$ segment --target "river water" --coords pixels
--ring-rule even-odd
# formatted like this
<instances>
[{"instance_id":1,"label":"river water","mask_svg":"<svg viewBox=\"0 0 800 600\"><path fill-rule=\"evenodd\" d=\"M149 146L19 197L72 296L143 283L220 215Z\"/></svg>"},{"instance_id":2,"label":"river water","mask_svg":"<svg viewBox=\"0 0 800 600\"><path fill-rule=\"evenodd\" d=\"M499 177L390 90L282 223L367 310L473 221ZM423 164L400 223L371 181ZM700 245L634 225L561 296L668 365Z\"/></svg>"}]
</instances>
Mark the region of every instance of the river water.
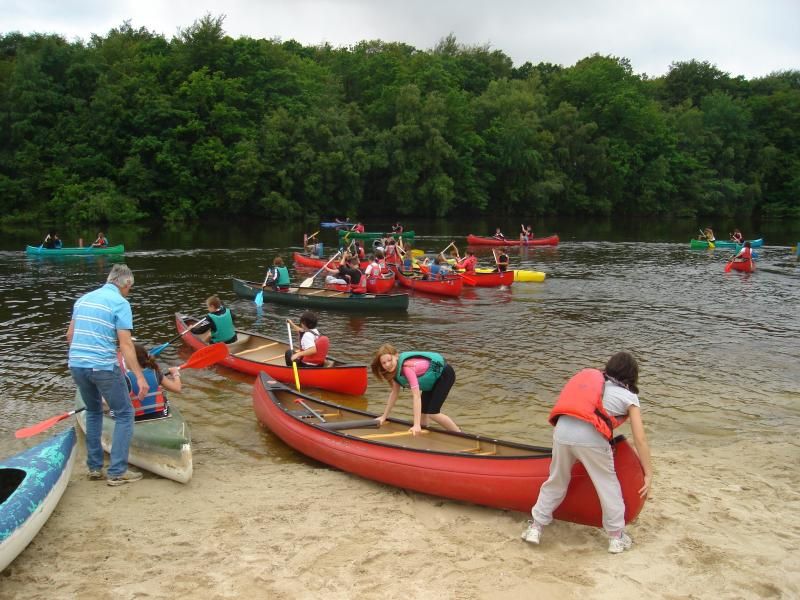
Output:
<instances>
[{"instance_id":1,"label":"river water","mask_svg":"<svg viewBox=\"0 0 800 600\"><path fill-rule=\"evenodd\" d=\"M408 313L359 316L320 311L320 329L331 338L331 355L355 362L368 362L378 345L389 341L399 348L441 351L455 368L458 379L443 409L466 430L529 443L549 445L548 411L569 375L586 366L601 367L609 355L625 348L641 360L640 393L646 426L653 445L753 442L771 435L793 435L800 427L800 269L791 248L800 238L800 226L782 223L757 229L768 245L759 249L758 271L752 274L722 272L730 250L691 251L688 243L696 224L658 222L632 224L534 223L536 235L561 234L560 246L510 250L512 267L546 272L544 283L517 283L507 289L467 289L458 300L412 295ZM135 271L136 283L130 295L137 339L152 347L175 335L174 312L201 314L206 297L216 292L235 311L238 327L285 338L285 317L299 318L299 310L266 304L260 312L252 301L239 299L232 293L231 278L259 279L275 255L290 256L302 237L302 228L270 224L243 224L185 229L131 227L108 231L112 243L126 243L125 257L29 258L21 249L38 238L37 231L4 232L0 246L0 407L0 457L37 441L18 442L13 431L71 408L75 388L66 366L67 349L64 334L75 298L103 283L112 262L124 260ZM232 465L257 460L303 461L257 423L251 407L251 378L222 368L186 372L184 393L175 399L194 428L196 469L203 469L203 455L224 455ZM454 239L463 247L466 232L488 234L494 223L419 222L406 225L417 231L416 247L437 252ZM371 377L367 393L361 399L319 394L357 407L380 411L389 389ZM177 365L190 354L179 342L162 353L162 365ZM410 415L410 397L399 400L396 415ZM326 229L319 235L329 248L335 246L335 234ZM483 265L494 261L489 250L477 253ZM290 268L295 282L312 272ZM506 223L505 231L514 232L518 224ZM85 239L95 232L80 231Z\"/></svg>"}]
</instances>

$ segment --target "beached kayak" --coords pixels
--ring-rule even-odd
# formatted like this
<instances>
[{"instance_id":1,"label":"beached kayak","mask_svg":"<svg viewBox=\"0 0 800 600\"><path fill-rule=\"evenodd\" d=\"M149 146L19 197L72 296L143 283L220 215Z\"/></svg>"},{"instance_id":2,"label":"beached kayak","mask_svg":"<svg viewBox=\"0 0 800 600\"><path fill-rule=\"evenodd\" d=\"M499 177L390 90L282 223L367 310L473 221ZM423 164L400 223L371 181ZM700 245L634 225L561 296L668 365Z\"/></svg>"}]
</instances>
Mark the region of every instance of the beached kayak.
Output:
<instances>
[{"instance_id":1,"label":"beached kayak","mask_svg":"<svg viewBox=\"0 0 800 600\"><path fill-rule=\"evenodd\" d=\"M237 342L228 345L229 354L219 365L252 375L257 375L263 372L280 381L293 384L294 380L293 369L285 365L285 352L290 348L287 340L280 341L261 334L237 329ZM325 367L298 368L299 379L302 388L310 387L334 391L342 394L361 395L366 391L368 382L367 365L350 363L328 356ZM177 313L175 317L177 332L182 333L197 324L198 319ZM191 332L181 338L196 351L209 345Z\"/></svg>"},{"instance_id":2,"label":"beached kayak","mask_svg":"<svg viewBox=\"0 0 800 600\"><path fill-rule=\"evenodd\" d=\"M253 390L253 407L259 422L297 451L324 463L359 476L402 488L476 504L528 513L538 497L539 489L549 476L552 449L493 439L487 436L430 429L414 437L409 432L410 422L390 417L378 430L375 426L378 414L353 409L296 392L262 374L257 378ZM600 527L602 523L602 510L592 482L581 464L577 463L573 469L568 492L554 516L559 519ZM625 504L625 521L629 522L638 515L645 501L637 494L644 481L641 463L624 436L617 436L614 447L614 461Z\"/></svg>"},{"instance_id":3,"label":"beached kayak","mask_svg":"<svg viewBox=\"0 0 800 600\"><path fill-rule=\"evenodd\" d=\"M61 498L68 484L76 455L76 435L73 427L37 445L0 462L0 571L6 568L27 546L46 522Z\"/></svg>"},{"instance_id":4,"label":"beached kayak","mask_svg":"<svg viewBox=\"0 0 800 600\"><path fill-rule=\"evenodd\" d=\"M721 248L740 249L743 245L732 241L720 240L714 240L714 247ZM705 249L709 248L709 242L702 240L693 239L689 241L691 249ZM763 237L755 240L749 240L752 248L757 248L762 247L764 242Z\"/></svg>"},{"instance_id":5,"label":"beached kayak","mask_svg":"<svg viewBox=\"0 0 800 600\"><path fill-rule=\"evenodd\" d=\"M275 291L268 288L263 291L263 301L311 309L323 309L364 312L391 310L407 311L409 303L408 294L352 294L348 292L333 289L309 287L308 288L292 287L285 291ZM241 297L254 299L257 293L262 291L261 282L254 282L233 278L233 291Z\"/></svg>"},{"instance_id":6,"label":"beached kayak","mask_svg":"<svg viewBox=\"0 0 800 600\"><path fill-rule=\"evenodd\" d=\"M193 468L190 429L173 401L169 402L169 417L139 421L135 423L133 436L130 445L128 463L166 478L182 483L188 482L192 478ZM106 413L103 418L103 429L101 437L101 443L104 450L110 452L114 429L114 419ZM86 412L76 414L81 430L86 431ZM84 403L78 389L75 402L76 408L84 408Z\"/></svg>"},{"instance_id":7,"label":"beached kayak","mask_svg":"<svg viewBox=\"0 0 800 600\"><path fill-rule=\"evenodd\" d=\"M518 239L511 239L501 240L491 237L477 236L470 234L467 237L467 244L473 246L544 246L548 245L553 246L558 245L559 241L558 235L553 235L548 237L538 238L534 238L527 241L523 241Z\"/></svg>"},{"instance_id":8,"label":"beached kayak","mask_svg":"<svg viewBox=\"0 0 800 600\"><path fill-rule=\"evenodd\" d=\"M99 247L66 247L58 249L51 249L35 246L27 246L26 250L26 254L31 255L63 256L80 255L88 255L86 256L97 255L122 254L125 250L124 245L115 245L117 246Z\"/></svg>"}]
</instances>

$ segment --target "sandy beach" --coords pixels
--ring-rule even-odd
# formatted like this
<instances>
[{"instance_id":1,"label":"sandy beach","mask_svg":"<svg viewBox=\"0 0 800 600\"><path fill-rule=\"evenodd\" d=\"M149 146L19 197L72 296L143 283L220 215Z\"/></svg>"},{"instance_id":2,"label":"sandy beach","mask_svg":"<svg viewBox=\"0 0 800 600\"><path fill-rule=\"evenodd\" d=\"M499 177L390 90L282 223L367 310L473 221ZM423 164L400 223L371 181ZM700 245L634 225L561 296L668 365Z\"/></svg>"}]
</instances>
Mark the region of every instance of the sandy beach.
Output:
<instances>
[{"instance_id":1,"label":"sandy beach","mask_svg":"<svg viewBox=\"0 0 800 600\"><path fill-rule=\"evenodd\" d=\"M22 599L85 598L108 599L161 598L433 598L437 599L520 598L794 598L800 596L800 571L796 553L800 543L800 503L797 441L773 439L756 448L731 444L686 448L663 448L654 443L655 487L638 521L628 527L636 546L622 555L607 555L605 535L599 530L558 521L548 528L539 548L519 540L527 515L462 504L384 486L311 462L264 461L253 458L250 467L234 472L226 467L226 450L204 446L203 426L195 427L195 478L186 486L148 475L143 481L116 489L86 479L82 459L60 504L32 545L0 576L0 597Z\"/></svg>"}]
</instances>

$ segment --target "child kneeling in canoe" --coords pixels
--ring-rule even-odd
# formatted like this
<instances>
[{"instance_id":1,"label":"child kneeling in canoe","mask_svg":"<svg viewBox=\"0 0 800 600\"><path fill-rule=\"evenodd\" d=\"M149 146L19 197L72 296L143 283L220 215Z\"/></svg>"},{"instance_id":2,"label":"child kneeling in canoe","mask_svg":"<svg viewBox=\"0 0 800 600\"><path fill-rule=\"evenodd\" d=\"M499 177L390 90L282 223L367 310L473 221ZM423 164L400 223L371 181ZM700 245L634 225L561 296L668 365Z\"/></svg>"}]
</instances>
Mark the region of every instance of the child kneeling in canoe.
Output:
<instances>
[{"instance_id":1,"label":"child kneeling in canoe","mask_svg":"<svg viewBox=\"0 0 800 600\"><path fill-rule=\"evenodd\" d=\"M543 528L552 521L554 513L566 495L575 461L581 461L594 486L602 508L603 526L609 537L608 552L617 554L631 548L632 540L625 532L625 506L619 481L614 468L614 456L612 447L613 429L630 417L634 444L644 472L644 485L637 491L643 498L648 494L652 477L650 453L640 412L638 393L638 362L629 352L619 352L609 359L603 372L586 368L573 377L564 388L550 414L549 422L554 426L552 457L548 479L541 487L538 498L531 511L533 519L520 537L527 542L539 544Z\"/></svg>"},{"instance_id":2,"label":"child kneeling in canoe","mask_svg":"<svg viewBox=\"0 0 800 600\"><path fill-rule=\"evenodd\" d=\"M155 360L147 351L143 345L135 342L134 346L137 360L150 389L143 399L138 398L139 390L136 377L131 370L125 368L120 355L121 364L125 373L129 392L134 409L134 417L136 422L169 416L169 404L164 390L180 393L182 388L179 367L170 367L165 377Z\"/></svg>"},{"instance_id":3,"label":"child kneeling in canoe","mask_svg":"<svg viewBox=\"0 0 800 600\"><path fill-rule=\"evenodd\" d=\"M287 319L287 323L297 332L301 332L300 343L300 349L293 353L291 349L287 349L285 353L286 366L291 366L293 362L297 362L298 367L324 367L329 345L329 340L327 336L321 335L317 329L318 319L316 314L311 311L305 311L300 318L300 325L295 324L291 319Z\"/></svg>"},{"instance_id":4,"label":"child kneeling in canoe","mask_svg":"<svg viewBox=\"0 0 800 600\"><path fill-rule=\"evenodd\" d=\"M420 433L423 427L427 427L430 419L449 431L461 431L454 421L440 410L455 381L455 374L453 369L439 353L414 351L399 353L395 347L390 344L384 344L376 351L371 364L372 372L378 379L388 382L391 389L384 412L377 420L379 426L384 423L395 404L401 387L410 388L413 402L413 426L408 430L414 435Z\"/></svg>"}]
</instances>

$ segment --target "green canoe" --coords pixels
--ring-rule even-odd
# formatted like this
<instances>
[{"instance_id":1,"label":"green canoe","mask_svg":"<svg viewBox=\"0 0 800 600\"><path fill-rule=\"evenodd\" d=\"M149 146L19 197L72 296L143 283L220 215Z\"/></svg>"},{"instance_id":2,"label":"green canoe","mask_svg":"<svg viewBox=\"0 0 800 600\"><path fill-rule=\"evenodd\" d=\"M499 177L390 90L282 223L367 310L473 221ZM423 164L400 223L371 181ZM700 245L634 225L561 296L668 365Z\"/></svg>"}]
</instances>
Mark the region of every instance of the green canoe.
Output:
<instances>
[{"instance_id":1,"label":"green canoe","mask_svg":"<svg viewBox=\"0 0 800 600\"><path fill-rule=\"evenodd\" d=\"M338 235L340 239L344 239L345 237L349 240L356 239L360 239L369 240L381 238L385 236L392 236L397 238L398 234L375 232L369 232L359 233L347 230L339 230ZM409 231L404 231L400 236L405 239L413 240L415 236L415 232L411 230Z\"/></svg>"},{"instance_id":2,"label":"green canoe","mask_svg":"<svg viewBox=\"0 0 800 600\"><path fill-rule=\"evenodd\" d=\"M404 293L386 294L353 294L332 289L308 287L309 288L291 287L288 291L278 292L268 288L263 289L263 301L312 309L322 309L364 312L391 310L398 310L407 311L409 303L409 295ZM233 290L238 296L253 299L262 289L261 282L251 282L233 278Z\"/></svg>"},{"instance_id":3,"label":"green canoe","mask_svg":"<svg viewBox=\"0 0 800 600\"><path fill-rule=\"evenodd\" d=\"M128 463L166 478L182 483L188 482L192 478L193 468L190 428L173 402L169 403L169 417L135 422L133 437L130 445ZM106 413L103 419L103 429L101 440L104 451L110 452L115 420ZM76 414L81 430L86 431L85 411ZM76 408L83 408L84 404L80 391L76 391Z\"/></svg>"},{"instance_id":4,"label":"green canoe","mask_svg":"<svg viewBox=\"0 0 800 600\"><path fill-rule=\"evenodd\" d=\"M735 249L741 249L742 245L732 241L720 240L715 240L714 243L715 247ZM705 249L709 247L709 242L702 240L692 239L690 242L691 249ZM763 237L755 240L749 240L752 248L758 248L764 245Z\"/></svg>"},{"instance_id":5,"label":"green canoe","mask_svg":"<svg viewBox=\"0 0 800 600\"><path fill-rule=\"evenodd\" d=\"M41 247L28 245L26 249L26 254L31 255L45 255L56 256L79 255L99 255L120 254L124 254L124 245L120 245L103 247L65 247L58 249L49 249Z\"/></svg>"}]
</instances>

